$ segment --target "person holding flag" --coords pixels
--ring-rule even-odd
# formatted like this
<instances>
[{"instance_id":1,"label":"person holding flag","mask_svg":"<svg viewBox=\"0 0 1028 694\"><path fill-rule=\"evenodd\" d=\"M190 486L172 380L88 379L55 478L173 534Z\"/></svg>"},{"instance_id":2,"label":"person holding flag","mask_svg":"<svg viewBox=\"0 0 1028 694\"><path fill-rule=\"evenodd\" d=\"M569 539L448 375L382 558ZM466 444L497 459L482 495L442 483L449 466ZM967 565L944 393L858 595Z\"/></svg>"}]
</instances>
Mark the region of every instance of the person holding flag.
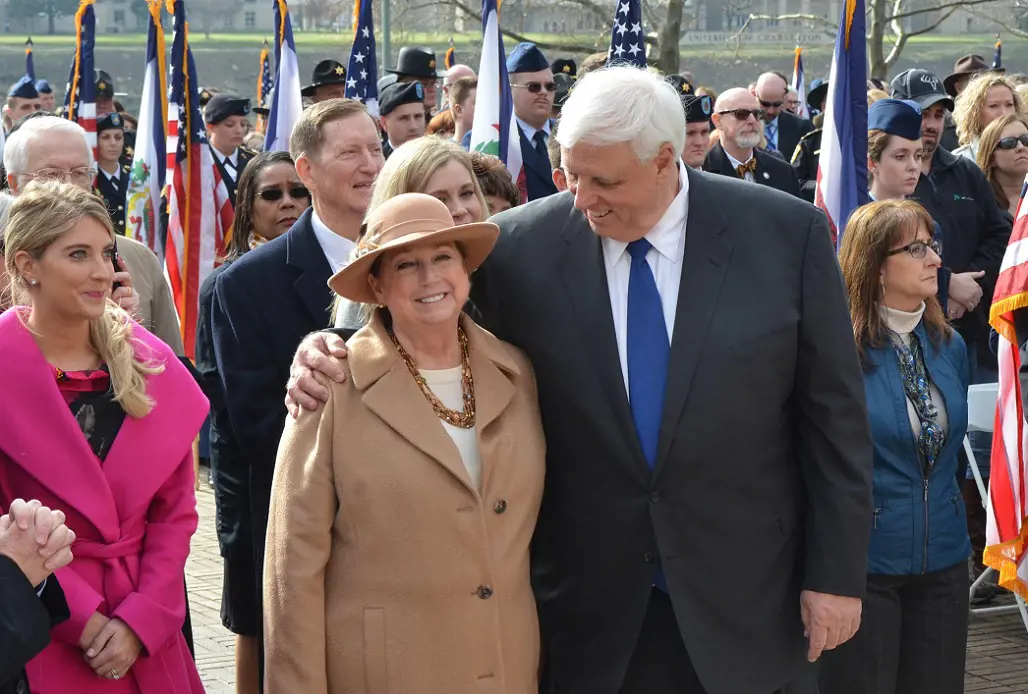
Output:
<instances>
[{"instance_id":1,"label":"person holding flag","mask_svg":"<svg viewBox=\"0 0 1028 694\"><path fill-rule=\"evenodd\" d=\"M212 158L228 191L229 199L234 209L237 183L247 164L256 156L256 152L242 146L246 133L251 100L228 94L215 94L204 109L204 116Z\"/></svg>"},{"instance_id":2,"label":"person holding flag","mask_svg":"<svg viewBox=\"0 0 1028 694\"><path fill-rule=\"evenodd\" d=\"M302 96L310 98L312 104L335 98L346 98L347 70L342 64L335 60L327 59L318 63L313 70L311 83L301 90Z\"/></svg>"}]
</instances>

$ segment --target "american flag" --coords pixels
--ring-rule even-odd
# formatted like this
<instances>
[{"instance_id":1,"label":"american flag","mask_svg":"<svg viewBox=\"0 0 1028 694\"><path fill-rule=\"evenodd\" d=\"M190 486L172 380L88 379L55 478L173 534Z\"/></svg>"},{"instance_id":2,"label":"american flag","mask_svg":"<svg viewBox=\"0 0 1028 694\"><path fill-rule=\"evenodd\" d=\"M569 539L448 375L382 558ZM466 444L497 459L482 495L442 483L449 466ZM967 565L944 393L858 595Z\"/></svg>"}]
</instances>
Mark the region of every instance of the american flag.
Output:
<instances>
[{"instance_id":1,"label":"american flag","mask_svg":"<svg viewBox=\"0 0 1028 694\"><path fill-rule=\"evenodd\" d=\"M213 161L199 107L198 82L194 61L188 43L188 33L183 0L173 0L174 29L170 71L171 83L167 151L167 166L171 179L168 192L168 224L165 259L165 270L171 286L187 356L193 358L198 312L198 294L200 286L213 269L227 246L233 215L227 189Z\"/></svg>"},{"instance_id":2,"label":"american flag","mask_svg":"<svg viewBox=\"0 0 1028 694\"><path fill-rule=\"evenodd\" d=\"M998 357L999 368L997 410L994 430L987 510L988 514L984 563L999 572L999 585L1013 591L1023 599L1028 599L1028 479L1028 440L1022 402L1019 346L1027 336L1016 334L1014 313L1028 308L1028 204L1025 193L1028 187L1026 178L1009 242L1002 263L990 311L990 323L999 334Z\"/></svg>"},{"instance_id":3,"label":"american flag","mask_svg":"<svg viewBox=\"0 0 1028 694\"><path fill-rule=\"evenodd\" d=\"M363 102L374 119L378 117L377 68L375 55L376 49L372 8L373 4L372 0L356 0L355 9L354 38L348 63L345 96Z\"/></svg>"},{"instance_id":4,"label":"american flag","mask_svg":"<svg viewBox=\"0 0 1028 694\"><path fill-rule=\"evenodd\" d=\"M824 211L828 219L834 243L838 249L845 225L852 211L868 202L867 179L867 112L866 87L867 72L865 30L865 0L844 0L841 9L841 17L830 72L815 196L815 205Z\"/></svg>"},{"instance_id":5,"label":"american flag","mask_svg":"<svg viewBox=\"0 0 1028 694\"><path fill-rule=\"evenodd\" d=\"M265 38L260 55L261 68L257 84L257 107L265 108L265 101L273 85L273 80L271 72L271 62L269 44ZM257 129L259 132L264 130L265 119L263 115L259 114L257 120Z\"/></svg>"},{"instance_id":6,"label":"american flag","mask_svg":"<svg viewBox=\"0 0 1028 694\"><path fill-rule=\"evenodd\" d=\"M94 58L95 26L94 0L82 0L75 16L76 39L74 55L65 94L64 113L66 118L78 123L87 132L87 139L93 151L94 160L96 155L96 120Z\"/></svg>"},{"instance_id":7,"label":"american flag","mask_svg":"<svg viewBox=\"0 0 1028 694\"><path fill-rule=\"evenodd\" d=\"M640 68L646 68L646 54L642 24L641 0L616 0L616 10L612 28L610 48L608 54L608 64L630 65Z\"/></svg>"},{"instance_id":8,"label":"american flag","mask_svg":"<svg viewBox=\"0 0 1028 694\"><path fill-rule=\"evenodd\" d=\"M28 37L25 44L26 62L26 74L28 78L34 82L36 80L34 68L33 55L33 42L30 36Z\"/></svg>"}]
</instances>

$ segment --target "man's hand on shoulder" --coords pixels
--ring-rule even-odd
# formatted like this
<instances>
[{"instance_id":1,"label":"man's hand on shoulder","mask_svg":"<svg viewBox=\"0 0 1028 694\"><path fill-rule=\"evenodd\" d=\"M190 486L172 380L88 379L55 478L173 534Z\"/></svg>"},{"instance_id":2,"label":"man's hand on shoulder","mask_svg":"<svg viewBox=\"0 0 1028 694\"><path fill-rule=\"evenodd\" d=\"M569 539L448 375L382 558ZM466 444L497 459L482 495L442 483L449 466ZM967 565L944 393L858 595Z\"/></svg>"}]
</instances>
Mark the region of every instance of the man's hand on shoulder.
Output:
<instances>
[{"instance_id":1,"label":"man's hand on shoulder","mask_svg":"<svg viewBox=\"0 0 1028 694\"><path fill-rule=\"evenodd\" d=\"M293 418L298 417L302 409L313 410L328 400L330 381L344 382L348 374L344 361L347 356L345 341L339 336L332 333L318 332L307 336L299 346L290 369L290 376L287 384L286 407Z\"/></svg>"},{"instance_id":2,"label":"man's hand on shoulder","mask_svg":"<svg viewBox=\"0 0 1028 694\"><path fill-rule=\"evenodd\" d=\"M859 628L862 608L862 602L860 598L833 595L806 590L801 592L801 617L804 627L804 634L808 639L808 661L815 662L825 650L831 650L850 640Z\"/></svg>"}]
</instances>

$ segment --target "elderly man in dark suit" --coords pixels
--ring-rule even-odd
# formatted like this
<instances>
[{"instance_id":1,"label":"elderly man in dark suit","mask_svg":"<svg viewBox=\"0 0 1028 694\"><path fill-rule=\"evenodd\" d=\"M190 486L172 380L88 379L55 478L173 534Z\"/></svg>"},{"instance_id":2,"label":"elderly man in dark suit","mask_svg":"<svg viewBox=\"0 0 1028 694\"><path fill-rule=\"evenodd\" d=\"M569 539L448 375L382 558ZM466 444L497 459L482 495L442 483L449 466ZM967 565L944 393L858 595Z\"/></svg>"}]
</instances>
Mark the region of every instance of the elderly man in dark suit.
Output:
<instances>
[{"instance_id":1,"label":"elderly man in dark suit","mask_svg":"<svg viewBox=\"0 0 1028 694\"><path fill-rule=\"evenodd\" d=\"M720 139L709 149L702 170L712 173L736 178L766 186L800 197L800 186L795 169L784 161L759 149L761 135L760 131L761 111L754 96L744 89L737 88L728 90L718 97L712 118Z\"/></svg>"},{"instance_id":2,"label":"elderly man in dark suit","mask_svg":"<svg viewBox=\"0 0 1028 694\"><path fill-rule=\"evenodd\" d=\"M217 278L211 308L211 325L216 360L231 426L241 450L241 458L249 461L249 500L253 522L255 590L261 589L265 537L276 454L285 419L282 387L288 377L290 362L299 342L307 334L329 326L332 296L327 280L346 263L356 244L374 180L384 163L378 129L362 103L347 99L332 99L307 108L291 134L290 147L298 177L311 193L312 205L285 234L245 254Z\"/></svg>"},{"instance_id":3,"label":"elderly man in dark suit","mask_svg":"<svg viewBox=\"0 0 1028 694\"><path fill-rule=\"evenodd\" d=\"M762 123L769 150L779 152L787 162L790 159L797 145L804 135L814 129L812 123L791 113L786 109L789 86L780 74L768 71L759 77L753 92L763 112Z\"/></svg>"},{"instance_id":4,"label":"elderly man in dark suit","mask_svg":"<svg viewBox=\"0 0 1028 694\"><path fill-rule=\"evenodd\" d=\"M503 234L491 256L475 276L472 296L488 329L526 351L536 371L547 450L547 485L533 543L533 573L547 670L543 690L552 694L764 694L813 690L807 661L851 638L858 626L865 583L871 512L871 449L861 376L842 282L823 214L806 203L757 186L696 171L681 163L686 120L676 91L656 75L624 66L593 72L579 82L565 105L558 135L569 191L495 216ZM309 369L344 378L341 343L320 335L302 344L289 393L305 408L326 394Z\"/></svg>"},{"instance_id":5,"label":"elderly man in dark suit","mask_svg":"<svg viewBox=\"0 0 1028 694\"><path fill-rule=\"evenodd\" d=\"M64 525L64 514L42 506L38 501L26 502L18 498L12 503L7 515L0 516L0 694L29 694L29 685L24 676L23 667L49 644L51 628L68 619L70 615L63 591L52 573L72 561L71 545L75 539L74 533Z\"/></svg>"}]
</instances>

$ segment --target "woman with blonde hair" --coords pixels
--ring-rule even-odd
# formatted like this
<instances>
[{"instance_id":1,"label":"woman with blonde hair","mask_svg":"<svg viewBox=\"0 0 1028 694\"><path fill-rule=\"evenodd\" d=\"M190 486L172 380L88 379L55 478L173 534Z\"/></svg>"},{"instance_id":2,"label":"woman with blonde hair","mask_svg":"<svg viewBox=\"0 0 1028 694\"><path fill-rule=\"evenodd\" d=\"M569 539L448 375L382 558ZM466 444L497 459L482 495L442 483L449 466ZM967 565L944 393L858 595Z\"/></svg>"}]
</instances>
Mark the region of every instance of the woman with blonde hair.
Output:
<instances>
[{"instance_id":1,"label":"woman with blonde hair","mask_svg":"<svg viewBox=\"0 0 1028 694\"><path fill-rule=\"evenodd\" d=\"M1028 116L1021 114L1011 114L1002 117L990 124L983 132L979 142L977 162L991 185L996 196L998 205L1012 216L1016 215L1021 189L1028 174Z\"/></svg>"},{"instance_id":2,"label":"woman with blonde hair","mask_svg":"<svg viewBox=\"0 0 1028 694\"><path fill-rule=\"evenodd\" d=\"M956 98L953 116L956 126L957 133L961 146L954 153L975 161L977 157L980 136L988 125L1004 115L1025 113L1015 86L1005 75L989 72L976 75Z\"/></svg>"},{"instance_id":3,"label":"woman with blonde hair","mask_svg":"<svg viewBox=\"0 0 1028 694\"><path fill-rule=\"evenodd\" d=\"M11 280L15 306L0 317L0 513L18 498L36 498L49 507L61 507L78 538L73 547L75 562L55 573L67 599L71 619L52 629L52 643L26 667L29 685L36 694L75 692L79 694L200 694L203 688L182 631L185 616L184 567L198 519L195 507L192 443L207 413L207 400L170 348L138 325L110 299L114 280L115 235L103 201L75 185L37 180L12 203L5 232L5 268Z\"/></svg>"},{"instance_id":4,"label":"woman with blonde hair","mask_svg":"<svg viewBox=\"0 0 1028 694\"><path fill-rule=\"evenodd\" d=\"M425 137L412 140L398 147L386 161L376 180L365 218L370 218L374 211L388 200L405 193L424 193L436 198L445 204L457 226L484 221L489 215L489 207L477 180L471 155L457 144L438 138ZM365 325L367 316L364 308L342 297L336 297L333 309L334 327L355 330Z\"/></svg>"},{"instance_id":5,"label":"woman with blonde hair","mask_svg":"<svg viewBox=\"0 0 1028 694\"><path fill-rule=\"evenodd\" d=\"M959 456L967 425L968 358L962 338L951 328L937 299L941 246L933 236L934 222L918 203L908 200L887 200L863 205L852 214L843 233L839 259L848 294L854 335L861 361L873 446L873 516L868 519L871 536L861 625L852 640L822 655L820 689L831 694L959 694L963 693L969 586L967 562L971 549L960 486L966 467Z\"/></svg>"}]
</instances>

